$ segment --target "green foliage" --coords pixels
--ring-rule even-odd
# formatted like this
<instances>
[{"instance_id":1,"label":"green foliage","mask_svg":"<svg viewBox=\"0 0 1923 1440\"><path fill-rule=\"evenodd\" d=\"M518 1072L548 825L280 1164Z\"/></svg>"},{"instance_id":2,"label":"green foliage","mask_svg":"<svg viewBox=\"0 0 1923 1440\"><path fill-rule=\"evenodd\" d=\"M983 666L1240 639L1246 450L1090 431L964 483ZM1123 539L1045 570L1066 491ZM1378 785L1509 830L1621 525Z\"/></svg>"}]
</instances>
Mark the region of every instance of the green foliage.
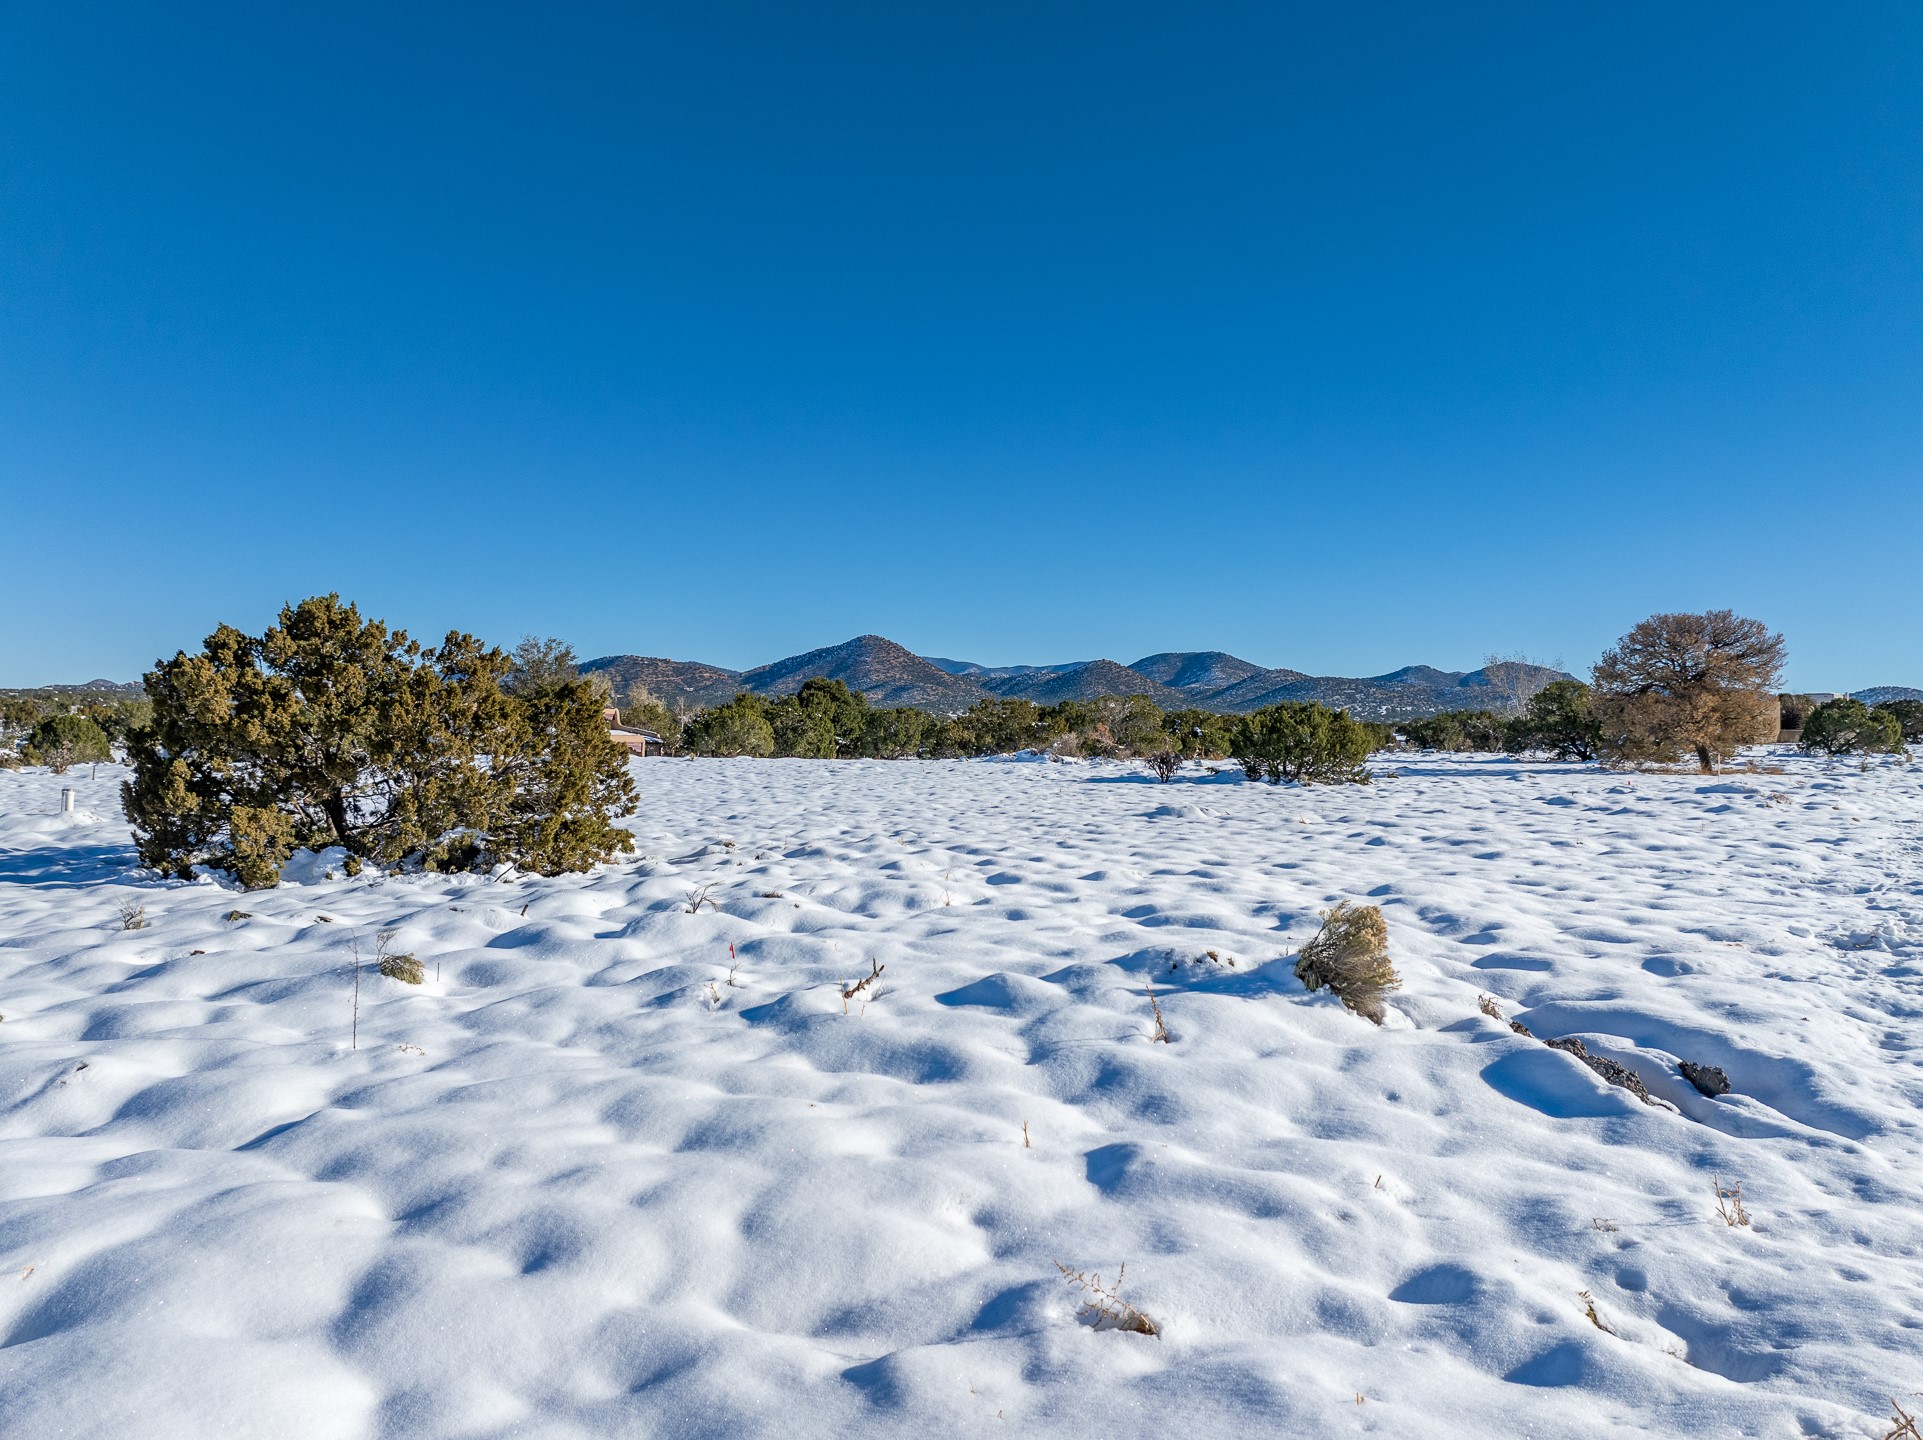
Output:
<instances>
[{"instance_id":1,"label":"green foliage","mask_svg":"<svg viewBox=\"0 0 1923 1440\"><path fill-rule=\"evenodd\" d=\"M775 736L768 717L768 703L759 696L743 691L725 704L703 712L690 721L684 731L683 742L690 754L716 757L768 756L775 753Z\"/></svg>"},{"instance_id":2,"label":"green foliage","mask_svg":"<svg viewBox=\"0 0 1923 1440\"><path fill-rule=\"evenodd\" d=\"M111 762L112 752L108 737L95 722L81 715L56 714L38 722L28 737L24 753L27 764L48 765L59 774L76 764Z\"/></svg>"},{"instance_id":3,"label":"green foliage","mask_svg":"<svg viewBox=\"0 0 1923 1440\"><path fill-rule=\"evenodd\" d=\"M1461 710L1441 713L1399 722L1396 727L1411 748L1436 751L1492 753L1504 751L1509 743L1508 721L1497 713L1484 710Z\"/></svg>"},{"instance_id":4,"label":"green foliage","mask_svg":"<svg viewBox=\"0 0 1923 1440\"><path fill-rule=\"evenodd\" d=\"M1218 759L1227 757L1233 749L1238 722L1236 717L1203 710L1190 708L1165 713L1164 722L1174 748L1185 757L1200 759Z\"/></svg>"},{"instance_id":5,"label":"green foliage","mask_svg":"<svg viewBox=\"0 0 1923 1440\"><path fill-rule=\"evenodd\" d=\"M1508 748L1512 753L1546 752L1558 761L1590 761L1600 753L1603 730L1592 709L1590 687L1580 681L1564 679L1552 682L1530 698L1522 714L1508 724Z\"/></svg>"},{"instance_id":6,"label":"green foliage","mask_svg":"<svg viewBox=\"0 0 1923 1440\"><path fill-rule=\"evenodd\" d=\"M1371 777L1364 763L1375 747L1370 728L1347 714L1310 702L1285 702L1242 717L1232 754L1251 778L1263 778L1273 785L1285 780L1303 783L1367 783Z\"/></svg>"},{"instance_id":7,"label":"green foliage","mask_svg":"<svg viewBox=\"0 0 1923 1440\"><path fill-rule=\"evenodd\" d=\"M990 698L979 702L956 719L956 729L943 736L954 748L945 753L972 755L1006 754L1045 746L1062 731L1057 720L1032 702L1018 699Z\"/></svg>"},{"instance_id":8,"label":"green foliage","mask_svg":"<svg viewBox=\"0 0 1923 1440\"><path fill-rule=\"evenodd\" d=\"M665 704L653 696L644 686L636 685L630 691L627 701L620 708L621 724L628 728L647 731L660 737L669 754L679 753L683 746L683 723Z\"/></svg>"},{"instance_id":9,"label":"green foliage","mask_svg":"<svg viewBox=\"0 0 1923 1440\"><path fill-rule=\"evenodd\" d=\"M1821 703L1806 718L1800 735L1800 746L1807 751L1838 755L1853 753L1894 753L1902 751L1904 740L1902 723L1897 715L1881 708L1873 710L1860 701L1845 697Z\"/></svg>"},{"instance_id":10,"label":"green foliage","mask_svg":"<svg viewBox=\"0 0 1923 1440\"><path fill-rule=\"evenodd\" d=\"M571 646L556 637L523 636L511 654L510 668L502 680L502 687L511 693L522 694L550 688L578 677L577 661Z\"/></svg>"},{"instance_id":11,"label":"green foliage","mask_svg":"<svg viewBox=\"0 0 1923 1440\"><path fill-rule=\"evenodd\" d=\"M113 744L126 744L134 733L151 725L153 710L152 702L145 700L107 700L87 702L80 707L79 713L96 724Z\"/></svg>"},{"instance_id":12,"label":"green foliage","mask_svg":"<svg viewBox=\"0 0 1923 1440\"><path fill-rule=\"evenodd\" d=\"M910 708L870 709L860 739L859 754L870 758L893 759L911 757L920 753L925 742L938 728L938 722L924 712Z\"/></svg>"},{"instance_id":13,"label":"green foliage","mask_svg":"<svg viewBox=\"0 0 1923 1440\"><path fill-rule=\"evenodd\" d=\"M162 662L145 678L154 709L152 728L134 733L123 800L145 863L186 878L197 864L233 871L249 889L271 886L295 848L342 845L351 855L386 866L456 858L468 868L507 862L544 875L584 869L632 846L631 836L610 822L637 802L623 750L609 740L594 686L559 673L526 678L518 694L503 688L514 662L470 636L451 632L437 650L424 648L331 595L283 608L278 623L256 638L223 624L197 653Z\"/></svg>"},{"instance_id":14,"label":"green foliage","mask_svg":"<svg viewBox=\"0 0 1923 1440\"><path fill-rule=\"evenodd\" d=\"M1903 740L1910 743L1923 743L1923 700L1902 699L1884 702L1872 707L1875 712L1891 715L1897 720Z\"/></svg>"},{"instance_id":15,"label":"green foliage","mask_svg":"<svg viewBox=\"0 0 1923 1440\"><path fill-rule=\"evenodd\" d=\"M834 758L859 754L870 710L865 695L850 691L842 681L816 677L807 680L796 694L767 703L766 713L774 738L775 755L802 758Z\"/></svg>"}]
</instances>

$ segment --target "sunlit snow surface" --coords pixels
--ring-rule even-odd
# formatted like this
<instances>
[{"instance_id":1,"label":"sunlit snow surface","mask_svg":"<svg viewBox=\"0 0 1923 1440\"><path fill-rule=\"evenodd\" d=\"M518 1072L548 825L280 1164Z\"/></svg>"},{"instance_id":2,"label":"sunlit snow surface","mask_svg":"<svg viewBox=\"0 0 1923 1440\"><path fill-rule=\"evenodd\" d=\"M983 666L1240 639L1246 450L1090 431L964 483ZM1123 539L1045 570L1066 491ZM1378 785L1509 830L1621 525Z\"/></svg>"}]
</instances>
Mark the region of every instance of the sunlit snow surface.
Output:
<instances>
[{"instance_id":1,"label":"sunlit snow surface","mask_svg":"<svg viewBox=\"0 0 1923 1440\"><path fill-rule=\"evenodd\" d=\"M1634 776L1500 759L1411 759L1367 789L1274 789L1193 770L1165 788L1120 765L641 760L637 857L563 879L327 878L253 894L137 876L112 773L0 773L0 1428L7 1437L682 1437L997 1434L1099 1436L1872 1436L1923 1382L1923 765L1827 763L1762 751L1783 774ZM1302 990L1287 958L1338 898L1381 904L1405 986L1381 1030ZM1157 1339L1082 1324L1056 1263L1113 1276L1162 1329ZM1669 1108L1651 1107L1477 1010L1485 993L1543 1037L1570 1035L1637 1070ZM355 1051L351 962L386 929L426 967L419 989L363 973ZM1726 1068L1736 1093L1706 1101L1675 1076L1678 1057ZM1717 1219L1714 1177L1742 1187L1750 1229ZM1152 1041L1151 982L1173 1042ZM146 929L120 928L126 901L145 905ZM875 960L882 980L843 1006Z\"/></svg>"}]
</instances>

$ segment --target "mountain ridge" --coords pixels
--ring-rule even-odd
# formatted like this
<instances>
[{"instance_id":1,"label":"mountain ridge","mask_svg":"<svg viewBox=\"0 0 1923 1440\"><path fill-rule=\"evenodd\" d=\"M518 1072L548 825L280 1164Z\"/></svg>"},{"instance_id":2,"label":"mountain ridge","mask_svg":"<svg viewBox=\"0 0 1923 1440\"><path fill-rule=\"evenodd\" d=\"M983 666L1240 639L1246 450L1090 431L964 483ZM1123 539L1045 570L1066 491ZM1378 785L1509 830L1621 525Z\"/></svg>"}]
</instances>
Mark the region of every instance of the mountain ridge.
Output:
<instances>
[{"instance_id":1,"label":"mountain ridge","mask_svg":"<svg viewBox=\"0 0 1923 1440\"><path fill-rule=\"evenodd\" d=\"M1284 701L1316 701L1368 719L1406 719L1450 709L1496 708L1565 675L1560 671L1508 662L1465 673L1416 664L1373 677L1314 676L1293 669L1261 667L1223 651L1158 652L1127 666L1106 658L1048 666L987 666L968 661L920 656L886 637L869 634L741 671L696 662L630 655L602 656L582 663L582 672L607 674L620 699L624 688L639 683L670 706L705 706L722 703L741 689L773 698L794 694L809 677L839 680L880 706L907 706L944 714L958 713L987 698L1021 699L1044 705L1111 695L1147 695L1164 709L1193 708L1239 714Z\"/></svg>"}]
</instances>

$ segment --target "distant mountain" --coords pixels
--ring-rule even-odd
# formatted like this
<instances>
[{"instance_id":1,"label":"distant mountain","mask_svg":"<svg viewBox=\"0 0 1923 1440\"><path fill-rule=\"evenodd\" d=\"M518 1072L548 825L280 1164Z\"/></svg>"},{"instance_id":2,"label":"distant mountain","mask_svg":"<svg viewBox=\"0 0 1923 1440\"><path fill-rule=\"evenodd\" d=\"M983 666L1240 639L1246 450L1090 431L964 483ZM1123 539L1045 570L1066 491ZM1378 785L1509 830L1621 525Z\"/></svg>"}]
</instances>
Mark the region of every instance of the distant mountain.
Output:
<instances>
[{"instance_id":1,"label":"distant mountain","mask_svg":"<svg viewBox=\"0 0 1923 1440\"><path fill-rule=\"evenodd\" d=\"M1208 697L1206 707L1239 714L1285 701L1310 701L1347 710L1359 719L1396 720L1460 709L1504 709L1514 697L1525 698L1552 681L1571 677L1550 668L1506 662L1472 672L1447 672L1424 666L1410 666L1383 676L1360 679L1298 676L1273 683L1272 677L1293 672L1264 672Z\"/></svg>"},{"instance_id":2,"label":"distant mountain","mask_svg":"<svg viewBox=\"0 0 1923 1440\"><path fill-rule=\"evenodd\" d=\"M1046 705L1071 700L1091 700L1104 696L1148 695L1162 708L1181 708L1195 703L1193 696L1156 682L1133 669L1104 658L1060 669L987 679L982 682L997 695Z\"/></svg>"},{"instance_id":3,"label":"distant mountain","mask_svg":"<svg viewBox=\"0 0 1923 1440\"><path fill-rule=\"evenodd\" d=\"M740 677L743 687L772 698L795 693L807 679L817 677L839 680L866 695L872 704L889 707L904 706L947 712L965 710L988 693L971 679L951 674L893 642L876 635L865 635L837 646L820 649L747 671Z\"/></svg>"},{"instance_id":4,"label":"distant mountain","mask_svg":"<svg viewBox=\"0 0 1923 1440\"><path fill-rule=\"evenodd\" d=\"M1220 690L1264 671L1262 667L1221 651L1199 652L1164 652L1138 659L1127 668L1157 683L1177 689Z\"/></svg>"},{"instance_id":5,"label":"distant mountain","mask_svg":"<svg viewBox=\"0 0 1923 1440\"><path fill-rule=\"evenodd\" d=\"M584 661L579 667L583 674L605 673L612 684L617 703L625 701L635 684L643 684L652 695L670 707L706 708L724 703L743 687L740 672L702 663L632 655L616 655Z\"/></svg>"},{"instance_id":6,"label":"distant mountain","mask_svg":"<svg viewBox=\"0 0 1923 1440\"><path fill-rule=\"evenodd\" d=\"M1900 700L1923 700L1923 689L1900 686L1879 686L1851 693L1852 698L1871 705L1887 703Z\"/></svg>"},{"instance_id":7,"label":"distant mountain","mask_svg":"<svg viewBox=\"0 0 1923 1440\"><path fill-rule=\"evenodd\" d=\"M1043 671L1065 670L1080 662L1071 662L1060 665L1021 665L998 667L991 667L972 662L933 657L920 657L949 674L977 678L987 677L996 678L1028 674Z\"/></svg>"},{"instance_id":8,"label":"distant mountain","mask_svg":"<svg viewBox=\"0 0 1923 1440\"><path fill-rule=\"evenodd\" d=\"M0 695L58 699L70 697L87 697L118 700L136 700L145 698L144 685L140 682L116 682L105 679L94 679L83 683L0 689Z\"/></svg>"},{"instance_id":9,"label":"distant mountain","mask_svg":"<svg viewBox=\"0 0 1923 1440\"><path fill-rule=\"evenodd\" d=\"M1387 685L1416 685L1431 688L1437 688L1454 685L1463 680L1467 672L1446 672L1423 664L1405 667L1381 676L1369 677L1368 683Z\"/></svg>"},{"instance_id":10,"label":"distant mountain","mask_svg":"<svg viewBox=\"0 0 1923 1440\"><path fill-rule=\"evenodd\" d=\"M1264 669L1221 651L1157 653L1128 666L1106 659L1062 665L987 667L974 662L922 657L881 636L868 635L741 672L704 664L630 655L606 656L582 664L584 673L607 673L619 699L638 681L670 706L712 706L744 689L772 697L793 694L811 677L838 679L879 706L909 706L940 714L958 713L991 696L1025 699L1044 705L1111 695L1147 695L1165 709L1198 708L1241 714L1284 701L1315 701L1372 720L1399 720L1455 709L1499 709L1565 675L1552 669L1506 662L1467 673L1414 664L1373 678L1319 677L1288 669ZM1896 697L1923 693L1886 686L1867 695Z\"/></svg>"}]
</instances>

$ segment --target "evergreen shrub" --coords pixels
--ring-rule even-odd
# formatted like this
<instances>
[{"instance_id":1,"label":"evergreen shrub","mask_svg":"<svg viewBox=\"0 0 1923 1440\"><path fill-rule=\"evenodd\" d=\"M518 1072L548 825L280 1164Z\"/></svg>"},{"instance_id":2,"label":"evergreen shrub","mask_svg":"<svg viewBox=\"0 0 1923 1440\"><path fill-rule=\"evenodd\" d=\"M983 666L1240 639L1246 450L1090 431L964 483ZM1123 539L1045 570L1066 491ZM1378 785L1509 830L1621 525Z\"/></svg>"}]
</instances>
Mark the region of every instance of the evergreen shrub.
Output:
<instances>
[{"instance_id":1,"label":"evergreen shrub","mask_svg":"<svg viewBox=\"0 0 1923 1440\"><path fill-rule=\"evenodd\" d=\"M541 875L581 870L632 847L632 835L611 823L637 803L623 750L609 738L596 688L580 678L549 674L506 690L513 663L505 653L457 632L429 650L329 594L283 608L275 625L255 637L223 624L197 653L162 662L145 678L154 709L151 727L135 732L128 748L134 774L121 793L144 863L185 879L197 865L232 871L248 889L272 886L295 848L342 845L351 857L388 867L429 861L456 869L508 862Z\"/></svg>"}]
</instances>

